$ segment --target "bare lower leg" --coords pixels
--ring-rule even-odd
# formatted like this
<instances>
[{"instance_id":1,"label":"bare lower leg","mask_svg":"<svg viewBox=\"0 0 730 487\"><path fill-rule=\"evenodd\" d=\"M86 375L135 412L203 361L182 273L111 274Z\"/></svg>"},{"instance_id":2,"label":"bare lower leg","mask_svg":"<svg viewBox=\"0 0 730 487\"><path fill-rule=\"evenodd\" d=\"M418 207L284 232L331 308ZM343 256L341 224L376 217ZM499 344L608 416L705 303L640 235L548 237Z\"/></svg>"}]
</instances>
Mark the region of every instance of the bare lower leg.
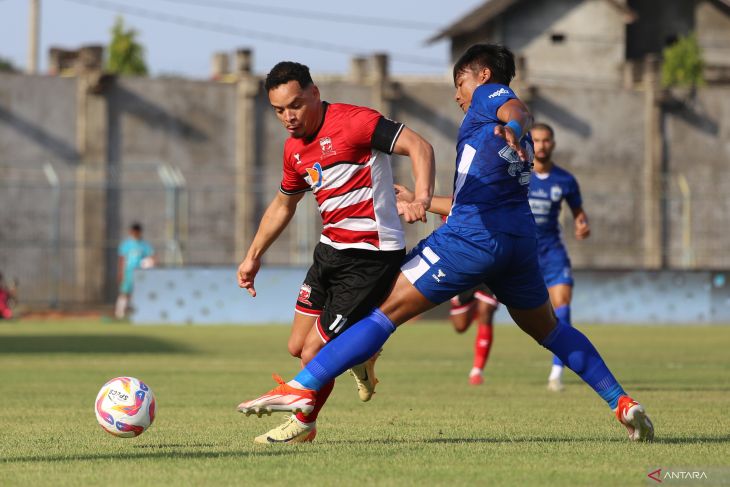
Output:
<instances>
[{"instance_id":1,"label":"bare lower leg","mask_svg":"<svg viewBox=\"0 0 730 487\"><path fill-rule=\"evenodd\" d=\"M123 319L125 317L129 300L129 295L122 293L120 293L117 299L115 309L115 317L119 319Z\"/></svg>"},{"instance_id":2,"label":"bare lower leg","mask_svg":"<svg viewBox=\"0 0 730 487\"><path fill-rule=\"evenodd\" d=\"M450 319L454 329L458 333L464 333L469 329L472 322L474 304L472 302L467 308L460 312L456 314L451 314Z\"/></svg>"},{"instance_id":3,"label":"bare lower leg","mask_svg":"<svg viewBox=\"0 0 730 487\"><path fill-rule=\"evenodd\" d=\"M289 339L288 344L288 352L294 357L301 358L305 343L310 332L314 331L316 316L305 315L301 313L295 312Z\"/></svg>"},{"instance_id":4,"label":"bare lower leg","mask_svg":"<svg viewBox=\"0 0 730 487\"><path fill-rule=\"evenodd\" d=\"M303 367L310 362L325 345L314 326L313 326L306 338L301 355L301 362ZM325 385L318 392L316 404L312 412L307 415L300 413L296 414L296 419L303 423L312 423L316 421L321 410L325 404L334 386L334 379L331 382Z\"/></svg>"},{"instance_id":5,"label":"bare lower leg","mask_svg":"<svg viewBox=\"0 0 730 487\"><path fill-rule=\"evenodd\" d=\"M399 274L393 287L386 300L378 307L391 321L396 327L426 311L437 305L425 298L408 280L401 272Z\"/></svg>"}]
</instances>

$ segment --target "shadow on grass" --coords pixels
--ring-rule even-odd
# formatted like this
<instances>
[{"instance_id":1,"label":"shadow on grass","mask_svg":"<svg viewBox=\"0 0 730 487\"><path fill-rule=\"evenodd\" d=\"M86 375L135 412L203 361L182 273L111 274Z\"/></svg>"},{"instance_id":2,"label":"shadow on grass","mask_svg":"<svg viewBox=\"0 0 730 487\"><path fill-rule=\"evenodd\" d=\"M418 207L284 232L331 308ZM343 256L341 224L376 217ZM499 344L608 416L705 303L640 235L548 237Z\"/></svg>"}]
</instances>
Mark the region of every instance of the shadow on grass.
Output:
<instances>
[{"instance_id":1,"label":"shadow on grass","mask_svg":"<svg viewBox=\"0 0 730 487\"><path fill-rule=\"evenodd\" d=\"M663 387L659 386L635 386L631 387L632 391L634 390L642 392L646 391L651 392L726 392L730 391L730 386L716 386L712 385L704 386L684 386L680 385Z\"/></svg>"},{"instance_id":2,"label":"shadow on grass","mask_svg":"<svg viewBox=\"0 0 730 487\"><path fill-rule=\"evenodd\" d=\"M165 444L163 443L159 443L157 444L149 444L133 445L133 448L140 449L153 449L176 448L212 448L217 445L210 443L190 443L192 444L174 443Z\"/></svg>"},{"instance_id":3,"label":"shadow on grass","mask_svg":"<svg viewBox=\"0 0 730 487\"><path fill-rule=\"evenodd\" d=\"M175 353L192 352L193 350L181 344L152 337L133 335L104 334L92 335L44 335L40 336L14 335L0 337L0 354L7 353L19 354L68 353L90 354L157 353Z\"/></svg>"},{"instance_id":4,"label":"shadow on grass","mask_svg":"<svg viewBox=\"0 0 730 487\"><path fill-rule=\"evenodd\" d=\"M332 440L319 442L323 444L379 444L386 445L409 444L493 444L548 443L625 443L629 440L623 436L607 438L543 437L501 438L440 438L404 439L392 438L388 439ZM730 443L730 435L724 436L672 437L659 437L654 440L654 444L695 444L708 443L719 444Z\"/></svg>"},{"instance_id":5,"label":"shadow on grass","mask_svg":"<svg viewBox=\"0 0 730 487\"><path fill-rule=\"evenodd\" d=\"M625 443L629 439L623 437L601 438L541 438L537 437L531 438L500 439L494 438L439 438L422 440L426 443L443 443L447 444L470 443L575 443L590 442ZM719 444L730 443L730 436L721 436L717 437L703 436L698 437L656 437L653 443L658 444L691 444L710 443Z\"/></svg>"},{"instance_id":6,"label":"shadow on grass","mask_svg":"<svg viewBox=\"0 0 730 487\"><path fill-rule=\"evenodd\" d=\"M94 461L151 459L156 458L175 460L176 459L197 459L243 457L261 457L282 456L292 454L298 454L297 450L291 449L263 449L259 450L221 451L200 451L196 452L188 451L148 451L86 454L70 455L60 455L44 456L40 455L12 458L0 458L0 464L23 463L66 462L77 461Z\"/></svg>"}]
</instances>

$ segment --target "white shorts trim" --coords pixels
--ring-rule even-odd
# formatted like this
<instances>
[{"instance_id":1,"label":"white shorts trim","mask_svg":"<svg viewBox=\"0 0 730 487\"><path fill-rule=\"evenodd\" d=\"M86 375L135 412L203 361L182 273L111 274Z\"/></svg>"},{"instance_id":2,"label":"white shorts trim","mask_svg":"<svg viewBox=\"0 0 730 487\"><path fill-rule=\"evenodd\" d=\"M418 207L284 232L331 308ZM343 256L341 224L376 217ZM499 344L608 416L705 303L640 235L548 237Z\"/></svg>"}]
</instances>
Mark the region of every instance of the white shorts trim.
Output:
<instances>
[{"instance_id":1,"label":"white shorts trim","mask_svg":"<svg viewBox=\"0 0 730 487\"><path fill-rule=\"evenodd\" d=\"M297 313L308 316L316 317L320 316L321 312L319 313L308 313L295 308L295 313Z\"/></svg>"},{"instance_id":2,"label":"white shorts trim","mask_svg":"<svg viewBox=\"0 0 730 487\"><path fill-rule=\"evenodd\" d=\"M455 307L451 308L450 313L451 316L463 314L469 311L472 307L472 303L468 303L468 304Z\"/></svg>"},{"instance_id":3,"label":"white shorts trim","mask_svg":"<svg viewBox=\"0 0 730 487\"><path fill-rule=\"evenodd\" d=\"M417 255L401 266L401 270L405 277L413 284L430 269L430 264L419 255Z\"/></svg>"},{"instance_id":4,"label":"white shorts trim","mask_svg":"<svg viewBox=\"0 0 730 487\"><path fill-rule=\"evenodd\" d=\"M499 305L499 302L493 297L483 293L479 291L475 291L474 297L478 300L496 307Z\"/></svg>"},{"instance_id":5,"label":"white shorts trim","mask_svg":"<svg viewBox=\"0 0 730 487\"><path fill-rule=\"evenodd\" d=\"M430 247L426 246L427 247L424 247L421 253L430 263L432 265L437 263L440 259L440 258Z\"/></svg>"}]
</instances>

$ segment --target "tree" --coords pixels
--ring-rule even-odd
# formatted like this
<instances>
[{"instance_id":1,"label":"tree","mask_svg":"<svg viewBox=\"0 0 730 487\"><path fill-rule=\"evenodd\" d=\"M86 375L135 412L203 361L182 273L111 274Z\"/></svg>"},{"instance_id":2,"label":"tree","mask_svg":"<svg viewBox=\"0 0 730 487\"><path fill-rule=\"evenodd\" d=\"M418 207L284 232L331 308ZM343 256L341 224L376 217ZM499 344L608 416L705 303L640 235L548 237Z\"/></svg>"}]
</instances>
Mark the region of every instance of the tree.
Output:
<instances>
[{"instance_id":1,"label":"tree","mask_svg":"<svg viewBox=\"0 0 730 487\"><path fill-rule=\"evenodd\" d=\"M692 33L687 36L682 36L674 43L664 49L663 54L664 61L662 67L662 86L667 87L680 86L685 87L689 87L693 89L704 84L703 71L704 64L700 47L695 34Z\"/></svg>"},{"instance_id":2,"label":"tree","mask_svg":"<svg viewBox=\"0 0 730 487\"><path fill-rule=\"evenodd\" d=\"M10 60L5 58L0 57L0 72L4 72L13 73L17 72L17 70Z\"/></svg>"},{"instance_id":3,"label":"tree","mask_svg":"<svg viewBox=\"0 0 730 487\"><path fill-rule=\"evenodd\" d=\"M138 32L132 29L125 30L122 16L117 18L112 30L112 38L109 48L109 55L107 61L106 70L111 73L123 75L134 75L143 76L148 74L148 70L144 58L144 48L136 39Z\"/></svg>"}]
</instances>

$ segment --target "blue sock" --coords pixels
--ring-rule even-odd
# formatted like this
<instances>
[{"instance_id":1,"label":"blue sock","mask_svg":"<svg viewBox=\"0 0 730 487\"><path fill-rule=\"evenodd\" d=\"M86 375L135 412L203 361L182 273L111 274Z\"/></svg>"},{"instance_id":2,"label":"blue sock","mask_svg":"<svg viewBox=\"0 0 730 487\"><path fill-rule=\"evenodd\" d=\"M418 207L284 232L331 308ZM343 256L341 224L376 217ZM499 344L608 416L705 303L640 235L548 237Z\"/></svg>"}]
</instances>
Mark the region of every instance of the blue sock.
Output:
<instances>
[{"instance_id":1,"label":"blue sock","mask_svg":"<svg viewBox=\"0 0 730 487\"><path fill-rule=\"evenodd\" d=\"M572 370L577 374L601 396L608 404L611 409L616 409L619 397L626 394L623 389L614 377L595 348L585 335L575 328L559 323L555 329L543 340L542 345L556 355Z\"/></svg>"},{"instance_id":2,"label":"blue sock","mask_svg":"<svg viewBox=\"0 0 730 487\"><path fill-rule=\"evenodd\" d=\"M572 326L570 314L570 305L565 305L557 307L554 311L559 324L563 324L567 326ZM564 367L563 363L557 355L553 355L553 365Z\"/></svg>"},{"instance_id":3,"label":"blue sock","mask_svg":"<svg viewBox=\"0 0 730 487\"><path fill-rule=\"evenodd\" d=\"M303 386L309 389L319 390L323 386L353 366L363 363L379 351L390 336L395 330L395 326L386 315L376 308L366 317L353 325L334 340L321 349L318 353L294 379Z\"/></svg>"}]
</instances>

